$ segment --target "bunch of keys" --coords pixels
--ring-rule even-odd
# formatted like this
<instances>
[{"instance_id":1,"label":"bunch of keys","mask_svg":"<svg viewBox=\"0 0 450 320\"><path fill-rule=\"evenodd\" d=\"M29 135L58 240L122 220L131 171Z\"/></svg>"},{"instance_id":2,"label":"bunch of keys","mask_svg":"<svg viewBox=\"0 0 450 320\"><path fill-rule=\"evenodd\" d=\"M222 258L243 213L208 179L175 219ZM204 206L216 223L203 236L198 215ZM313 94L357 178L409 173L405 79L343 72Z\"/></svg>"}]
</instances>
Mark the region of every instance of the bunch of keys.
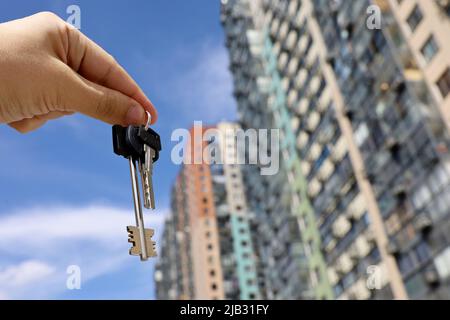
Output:
<instances>
[{"instance_id":1,"label":"bunch of keys","mask_svg":"<svg viewBox=\"0 0 450 320\"><path fill-rule=\"evenodd\" d=\"M145 229L141 199L139 188L139 179L137 169L139 169L141 182L143 193L144 207L148 209L155 209L155 204L152 178L153 164L158 160L161 149L161 144L159 135L149 127L151 120L151 116L147 111L148 120L146 125L123 127L119 125L114 125L112 129L113 135L113 145L115 153L128 159L129 163L135 215L136 222L136 226L127 226L129 241L132 245L129 253L140 257L143 262L150 257L156 257L155 242L151 240L154 233L154 229Z\"/></svg>"}]
</instances>

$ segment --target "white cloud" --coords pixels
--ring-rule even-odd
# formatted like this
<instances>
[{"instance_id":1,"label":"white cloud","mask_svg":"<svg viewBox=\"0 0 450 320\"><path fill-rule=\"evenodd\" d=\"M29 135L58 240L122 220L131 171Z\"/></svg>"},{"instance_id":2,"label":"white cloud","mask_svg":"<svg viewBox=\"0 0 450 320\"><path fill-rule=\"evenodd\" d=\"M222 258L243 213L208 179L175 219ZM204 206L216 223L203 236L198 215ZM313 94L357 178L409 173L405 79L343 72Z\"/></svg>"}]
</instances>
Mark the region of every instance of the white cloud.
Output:
<instances>
[{"instance_id":1,"label":"white cloud","mask_svg":"<svg viewBox=\"0 0 450 320\"><path fill-rule=\"evenodd\" d=\"M96 278L124 268L132 261L139 258L128 256L129 245L127 238L126 226L134 224L134 211L119 208L103 206L89 206L87 207L45 207L25 209L0 215L0 273L0 299L15 299L56 298L66 290L67 266L74 264L81 266L83 285ZM146 227L154 228L160 232L165 216L165 209L156 213L146 214Z\"/></svg>"},{"instance_id":2,"label":"white cloud","mask_svg":"<svg viewBox=\"0 0 450 320\"><path fill-rule=\"evenodd\" d=\"M0 269L0 282L3 286L7 286L11 288L15 286L22 286L31 284L34 282L46 277L50 275L54 272L54 268L47 264L40 261L33 260L29 260L21 263L13 267L6 268L4 269Z\"/></svg>"}]
</instances>

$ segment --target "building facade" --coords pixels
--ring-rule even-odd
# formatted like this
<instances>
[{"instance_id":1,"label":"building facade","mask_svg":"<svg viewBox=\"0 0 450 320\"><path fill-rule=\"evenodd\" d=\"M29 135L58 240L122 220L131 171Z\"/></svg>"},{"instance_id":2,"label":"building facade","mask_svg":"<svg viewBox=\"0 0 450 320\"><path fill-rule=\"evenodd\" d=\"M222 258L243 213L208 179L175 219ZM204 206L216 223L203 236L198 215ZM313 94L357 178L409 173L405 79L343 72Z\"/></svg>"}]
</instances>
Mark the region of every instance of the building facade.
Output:
<instances>
[{"instance_id":1,"label":"building facade","mask_svg":"<svg viewBox=\"0 0 450 320\"><path fill-rule=\"evenodd\" d=\"M405 1L389 0L389 8L400 32L403 37L405 46L408 48L418 67L422 74L423 80L429 91L434 102L439 106L439 110L447 126L450 128L450 46L447 35L450 33L450 1L445 0L441 1L413 0Z\"/></svg>"},{"instance_id":2,"label":"building facade","mask_svg":"<svg viewBox=\"0 0 450 320\"><path fill-rule=\"evenodd\" d=\"M244 174L250 211L256 212L259 232L257 240L265 284L265 295L270 298L320 298L365 299L448 298L449 239L448 199L450 170L448 157L449 143L446 110L448 82L447 76L448 64L444 40L435 40L443 51L438 53L433 43L419 45L418 37L404 30L407 23L430 38L430 33L439 39L448 27L448 8L431 1L396 1L254 0L222 0L221 20L226 34L241 124L245 128L280 128L282 138L282 171L275 177L263 177L253 168L246 168ZM374 30L367 25L369 9L375 5L382 15L382 27ZM423 62L424 58L433 60L437 60L427 67Z\"/></svg>"},{"instance_id":3,"label":"building facade","mask_svg":"<svg viewBox=\"0 0 450 320\"><path fill-rule=\"evenodd\" d=\"M254 249L252 235L250 229L251 217L248 213L240 166L233 163L237 153L235 134L238 125L230 123L220 123L215 127L203 128L195 126L190 131L191 141L187 143L185 156L192 160L183 166L175 183L172 194L172 212L165 225L160 258L155 271L156 291L158 299L236 299L245 300L261 298L258 279L257 255ZM204 157L207 148L214 149L222 161L215 161ZM214 132L219 139L206 139L208 132ZM175 292L170 295L166 293L171 291Z\"/></svg>"}]
</instances>

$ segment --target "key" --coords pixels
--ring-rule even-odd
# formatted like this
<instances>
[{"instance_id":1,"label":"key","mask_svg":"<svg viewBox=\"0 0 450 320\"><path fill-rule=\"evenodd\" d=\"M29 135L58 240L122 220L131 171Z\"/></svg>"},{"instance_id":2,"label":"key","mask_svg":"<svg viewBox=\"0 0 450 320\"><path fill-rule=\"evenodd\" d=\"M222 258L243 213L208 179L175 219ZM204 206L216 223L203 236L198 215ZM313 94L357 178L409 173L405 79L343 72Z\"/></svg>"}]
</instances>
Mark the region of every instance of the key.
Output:
<instances>
[{"instance_id":1,"label":"key","mask_svg":"<svg viewBox=\"0 0 450 320\"><path fill-rule=\"evenodd\" d=\"M145 158L145 162L140 164L141 168L141 180L143 185L144 199L144 207L148 209L155 209L154 193L153 188L152 178L153 164L153 160L155 156L155 151L147 145L144 145Z\"/></svg>"},{"instance_id":2,"label":"key","mask_svg":"<svg viewBox=\"0 0 450 320\"><path fill-rule=\"evenodd\" d=\"M158 134L147 126L143 128L141 127L138 132L138 136L144 143L144 161L141 165L142 182L144 195L144 207L148 209L155 209L154 192L152 179L153 169L153 163L157 161L159 157L159 152L161 148L160 138Z\"/></svg>"},{"instance_id":3,"label":"key","mask_svg":"<svg viewBox=\"0 0 450 320\"><path fill-rule=\"evenodd\" d=\"M143 212L139 187L139 177L136 169L139 169L143 191L144 207L154 209L155 205L152 179L153 167L154 163L158 160L161 149L161 144L159 135L148 126L149 122L146 126L130 126L126 128L117 125L113 127L113 145L115 153L128 159L129 163L132 189L135 213L136 227L128 226L129 240L133 245L130 251L130 255L139 255L142 261L146 260L150 257L156 256L155 244L151 239L154 232L152 229L145 229L143 216Z\"/></svg>"},{"instance_id":4,"label":"key","mask_svg":"<svg viewBox=\"0 0 450 320\"><path fill-rule=\"evenodd\" d=\"M128 158L131 156L135 161L145 162L145 153L144 147L147 146L153 149L154 154L152 158L154 164L159 158L159 153L161 150L161 144L159 135L155 131L150 128L147 129L143 126L138 127L134 126L130 126L125 128L116 124L113 128L113 142L114 152L118 155Z\"/></svg>"},{"instance_id":5,"label":"key","mask_svg":"<svg viewBox=\"0 0 450 320\"><path fill-rule=\"evenodd\" d=\"M133 246L130 250L130 254L135 255L140 255L141 261L144 261L148 259L148 252L144 221L140 196L138 185L138 176L136 170L136 163L130 155L129 160L130 172L135 214L136 223L136 227L127 226L127 231L132 230L130 238L133 240Z\"/></svg>"}]
</instances>

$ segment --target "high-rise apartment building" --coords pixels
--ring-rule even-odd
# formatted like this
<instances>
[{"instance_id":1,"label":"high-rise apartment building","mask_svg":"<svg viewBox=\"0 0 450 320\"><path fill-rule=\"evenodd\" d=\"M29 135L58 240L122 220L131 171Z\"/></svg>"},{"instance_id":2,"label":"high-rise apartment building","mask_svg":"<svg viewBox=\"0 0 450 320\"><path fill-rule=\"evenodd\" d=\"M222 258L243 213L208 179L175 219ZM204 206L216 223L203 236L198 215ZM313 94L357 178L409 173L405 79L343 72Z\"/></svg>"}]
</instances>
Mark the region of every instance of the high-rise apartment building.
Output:
<instances>
[{"instance_id":1,"label":"high-rise apartment building","mask_svg":"<svg viewBox=\"0 0 450 320\"><path fill-rule=\"evenodd\" d=\"M187 188L186 179L186 171L182 170L177 177L172 189L171 206L171 212L165 222L163 235L161 241L159 253L159 258L154 275L154 279L156 283L156 295L158 299L167 300L180 300L191 299L195 296L194 287L194 277L192 260L191 255L190 226L190 220L188 203L188 195L191 190Z\"/></svg>"},{"instance_id":2,"label":"high-rise apartment building","mask_svg":"<svg viewBox=\"0 0 450 320\"><path fill-rule=\"evenodd\" d=\"M226 35L241 123L244 128L280 128L282 138L282 171L275 177L262 177L253 167L245 170L249 207L257 216L259 234L257 244L265 276L265 295L270 298L339 298L343 299L412 298L449 298L449 257L450 167L448 157L449 144L446 114L449 55L445 55L447 43L438 34L448 29L448 6L433 1L261 0L223 0L221 16ZM371 28L367 23L369 8L375 5L381 15L381 28ZM419 38L406 29L406 25L430 36L435 34L436 43L422 43L419 51ZM427 67L423 60L432 60L438 61Z\"/></svg>"},{"instance_id":3,"label":"high-rise apartment building","mask_svg":"<svg viewBox=\"0 0 450 320\"><path fill-rule=\"evenodd\" d=\"M450 44L448 40L448 35L450 31L450 1L446 0L437 0L433 1L425 0L389 0L390 9L397 25L405 41L405 45L409 50L422 74L423 79L432 97L434 103L438 104L442 117L450 129Z\"/></svg>"},{"instance_id":4,"label":"high-rise apartment building","mask_svg":"<svg viewBox=\"0 0 450 320\"><path fill-rule=\"evenodd\" d=\"M258 256L254 249L252 235L250 231L251 217L247 209L240 166L235 164L237 149L234 132L238 129L237 125L223 122L214 127L204 128L194 126L190 131L191 141L186 145L185 156L192 160L183 166L174 186L172 194L172 212L165 225L160 258L155 273L156 291L158 299L240 299L244 300L261 298L257 262ZM206 147L215 148L223 161L215 161L204 157ZM207 132L214 130L220 139L207 139Z\"/></svg>"}]
</instances>

